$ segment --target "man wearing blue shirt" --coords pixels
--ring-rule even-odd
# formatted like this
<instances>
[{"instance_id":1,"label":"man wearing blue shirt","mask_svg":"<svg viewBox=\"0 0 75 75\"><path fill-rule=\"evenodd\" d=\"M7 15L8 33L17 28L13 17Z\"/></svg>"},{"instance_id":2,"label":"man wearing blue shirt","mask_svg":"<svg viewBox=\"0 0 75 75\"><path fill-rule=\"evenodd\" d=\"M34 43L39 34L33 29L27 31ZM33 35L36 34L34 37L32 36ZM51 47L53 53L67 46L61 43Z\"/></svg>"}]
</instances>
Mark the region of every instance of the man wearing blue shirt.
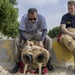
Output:
<instances>
[{"instance_id":1,"label":"man wearing blue shirt","mask_svg":"<svg viewBox=\"0 0 75 75\"><path fill-rule=\"evenodd\" d=\"M39 14L38 15L37 9L33 8L31 8L28 10L28 14L24 15L21 20L21 22L19 28L20 38L24 40L26 45L30 45L30 40L34 39L38 41L38 45L45 48L51 53L52 46L52 42L51 38L47 35L47 26L46 22L45 17ZM19 65L17 67L17 63L18 65L20 60L19 56L20 58L20 54L19 49L16 55L17 55L16 65L14 69L13 68L13 73L16 73L18 69L18 67ZM17 69L15 69L16 67ZM20 40L19 41L20 43Z\"/></svg>"},{"instance_id":2,"label":"man wearing blue shirt","mask_svg":"<svg viewBox=\"0 0 75 75\"><path fill-rule=\"evenodd\" d=\"M29 40L34 38L35 39L39 40L39 46L42 46L43 48L43 42L46 36L47 32L47 27L45 19L42 15L38 14L36 9L29 9L28 12L28 14L24 15L22 18L21 23L19 27L20 34L21 38L25 40L26 44L29 44ZM44 33L41 33L42 32Z\"/></svg>"},{"instance_id":3,"label":"man wearing blue shirt","mask_svg":"<svg viewBox=\"0 0 75 75\"><path fill-rule=\"evenodd\" d=\"M61 22L61 33L60 40L59 40L61 44L66 46L70 51L75 52L75 1L68 1L68 13L63 16Z\"/></svg>"}]
</instances>

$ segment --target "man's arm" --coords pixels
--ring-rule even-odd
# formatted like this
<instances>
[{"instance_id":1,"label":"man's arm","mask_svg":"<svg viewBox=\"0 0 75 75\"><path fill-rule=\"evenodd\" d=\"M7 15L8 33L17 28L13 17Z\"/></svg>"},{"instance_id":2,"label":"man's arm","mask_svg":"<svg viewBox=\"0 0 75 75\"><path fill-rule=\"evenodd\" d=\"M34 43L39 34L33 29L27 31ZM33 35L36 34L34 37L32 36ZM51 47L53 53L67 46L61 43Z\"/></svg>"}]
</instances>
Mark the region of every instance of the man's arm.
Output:
<instances>
[{"instance_id":1,"label":"man's arm","mask_svg":"<svg viewBox=\"0 0 75 75\"><path fill-rule=\"evenodd\" d=\"M61 24L61 31L66 34L70 35L70 33L66 27L66 24Z\"/></svg>"},{"instance_id":2,"label":"man's arm","mask_svg":"<svg viewBox=\"0 0 75 75\"><path fill-rule=\"evenodd\" d=\"M75 38L75 34L71 32L66 28L67 20L67 14L63 16L61 20L61 25L60 23L61 27L61 31L66 34L70 35L74 40Z\"/></svg>"},{"instance_id":3,"label":"man's arm","mask_svg":"<svg viewBox=\"0 0 75 75\"><path fill-rule=\"evenodd\" d=\"M42 35L40 40L43 42L47 34L47 26L45 17L41 15L40 18L40 26L42 31Z\"/></svg>"},{"instance_id":4,"label":"man's arm","mask_svg":"<svg viewBox=\"0 0 75 75\"><path fill-rule=\"evenodd\" d=\"M19 29L20 37L25 41L27 41L28 40L25 34L25 31L23 31Z\"/></svg>"},{"instance_id":5,"label":"man's arm","mask_svg":"<svg viewBox=\"0 0 75 75\"><path fill-rule=\"evenodd\" d=\"M61 24L61 31L66 34L70 35L71 37L75 39L75 34L67 30L69 29L66 28L66 24Z\"/></svg>"},{"instance_id":6,"label":"man's arm","mask_svg":"<svg viewBox=\"0 0 75 75\"><path fill-rule=\"evenodd\" d=\"M26 23L25 22L26 20L24 15L21 20L21 22L19 28L20 30L25 31L26 29Z\"/></svg>"},{"instance_id":7,"label":"man's arm","mask_svg":"<svg viewBox=\"0 0 75 75\"><path fill-rule=\"evenodd\" d=\"M30 45L30 41L28 39L25 34L27 32L20 30L19 29L20 36L26 43L26 45Z\"/></svg>"},{"instance_id":8,"label":"man's arm","mask_svg":"<svg viewBox=\"0 0 75 75\"><path fill-rule=\"evenodd\" d=\"M46 37L47 33L47 29L45 29L42 31L42 35L40 41L42 41L43 42Z\"/></svg>"}]
</instances>

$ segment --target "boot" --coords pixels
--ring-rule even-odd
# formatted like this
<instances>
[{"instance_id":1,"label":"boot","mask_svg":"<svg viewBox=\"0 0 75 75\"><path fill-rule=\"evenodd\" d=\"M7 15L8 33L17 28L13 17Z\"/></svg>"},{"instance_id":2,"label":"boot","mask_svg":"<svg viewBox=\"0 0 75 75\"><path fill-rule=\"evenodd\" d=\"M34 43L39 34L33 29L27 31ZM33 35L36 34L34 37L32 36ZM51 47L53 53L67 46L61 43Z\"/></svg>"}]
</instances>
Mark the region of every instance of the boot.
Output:
<instances>
[{"instance_id":1,"label":"boot","mask_svg":"<svg viewBox=\"0 0 75 75\"><path fill-rule=\"evenodd\" d=\"M17 61L15 67L11 70L8 72L11 73L14 74L12 73L17 73L20 65L19 61L18 63Z\"/></svg>"},{"instance_id":2,"label":"boot","mask_svg":"<svg viewBox=\"0 0 75 75\"><path fill-rule=\"evenodd\" d=\"M55 70L54 69L52 65L51 66L51 61L50 58L47 64L47 67L49 71Z\"/></svg>"}]
</instances>

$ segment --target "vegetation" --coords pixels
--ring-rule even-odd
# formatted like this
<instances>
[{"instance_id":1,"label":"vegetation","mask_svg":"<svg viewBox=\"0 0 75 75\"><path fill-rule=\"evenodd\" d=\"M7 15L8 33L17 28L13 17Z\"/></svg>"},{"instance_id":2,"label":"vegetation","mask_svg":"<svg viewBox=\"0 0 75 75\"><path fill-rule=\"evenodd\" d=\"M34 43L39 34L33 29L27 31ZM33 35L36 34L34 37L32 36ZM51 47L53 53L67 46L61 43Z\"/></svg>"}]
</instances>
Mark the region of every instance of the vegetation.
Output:
<instances>
[{"instance_id":1,"label":"vegetation","mask_svg":"<svg viewBox=\"0 0 75 75\"><path fill-rule=\"evenodd\" d=\"M18 5L17 4L16 0L9 0L10 3L14 5Z\"/></svg>"},{"instance_id":2,"label":"vegetation","mask_svg":"<svg viewBox=\"0 0 75 75\"><path fill-rule=\"evenodd\" d=\"M18 15L18 9L14 7L16 4L17 6L17 4L16 0L0 0L0 33L1 33L6 36L14 38L15 37L18 35L18 28L19 22L17 21ZM60 31L60 27L58 26L49 31L48 35L52 38L57 37Z\"/></svg>"},{"instance_id":3,"label":"vegetation","mask_svg":"<svg viewBox=\"0 0 75 75\"><path fill-rule=\"evenodd\" d=\"M49 31L48 35L52 38L53 38L57 37L60 32L60 26L58 26Z\"/></svg>"},{"instance_id":4,"label":"vegetation","mask_svg":"<svg viewBox=\"0 0 75 75\"><path fill-rule=\"evenodd\" d=\"M18 34L18 28L19 22L17 21L18 15L18 9L16 8L14 8L15 3L16 5L16 0L1 0L0 3L0 32L5 35L9 37L12 37L13 38L17 36Z\"/></svg>"}]
</instances>

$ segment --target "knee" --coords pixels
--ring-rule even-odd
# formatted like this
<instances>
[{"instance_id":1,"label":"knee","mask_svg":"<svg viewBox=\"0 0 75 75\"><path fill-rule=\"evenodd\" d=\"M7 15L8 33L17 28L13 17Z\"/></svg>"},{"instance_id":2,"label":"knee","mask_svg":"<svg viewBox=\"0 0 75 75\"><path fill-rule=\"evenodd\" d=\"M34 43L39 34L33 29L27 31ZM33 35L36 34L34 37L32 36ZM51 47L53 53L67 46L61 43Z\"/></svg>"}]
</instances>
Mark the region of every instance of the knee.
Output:
<instances>
[{"instance_id":1,"label":"knee","mask_svg":"<svg viewBox=\"0 0 75 75\"><path fill-rule=\"evenodd\" d=\"M61 35L65 38L69 38L72 37L67 34L63 34L65 35Z\"/></svg>"},{"instance_id":2,"label":"knee","mask_svg":"<svg viewBox=\"0 0 75 75\"><path fill-rule=\"evenodd\" d=\"M65 34L63 38L63 40L69 41L73 38L72 37L66 34Z\"/></svg>"},{"instance_id":3,"label":"knee","mask_svg":"<svg viewBox=\"0 0 75 75\"><path fill-rule=\"evenodd\" d=\"M52 44L52 39L48 36L46 36L46 38L47 42L51 42Z\"/></svg>"}]
</instances>

